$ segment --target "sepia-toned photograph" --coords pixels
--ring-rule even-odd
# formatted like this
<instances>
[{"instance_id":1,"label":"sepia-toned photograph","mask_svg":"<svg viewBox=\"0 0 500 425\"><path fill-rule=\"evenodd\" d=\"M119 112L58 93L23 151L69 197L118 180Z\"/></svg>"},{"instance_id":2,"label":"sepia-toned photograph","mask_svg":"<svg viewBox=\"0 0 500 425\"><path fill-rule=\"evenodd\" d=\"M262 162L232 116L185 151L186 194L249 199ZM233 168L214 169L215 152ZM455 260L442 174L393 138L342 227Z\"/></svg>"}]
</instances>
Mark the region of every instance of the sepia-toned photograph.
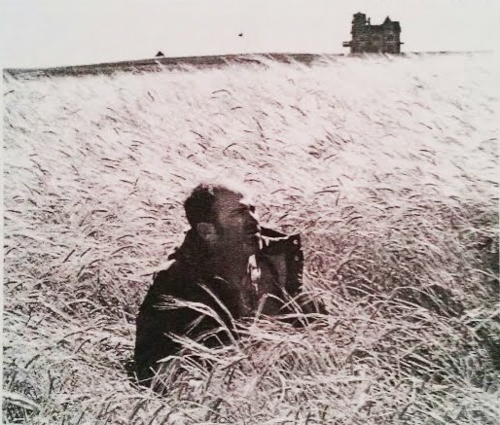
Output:
<instances>
[{"instance_id":1,"label":"sepia-toned photograph","mask_svg":"<svg viewBox=\"0 0 500 425\"><path fill-rule=\"evenodd\" d=\"M500 63L500 3L495 0L162 0L122 1L4 0L0 5L0 29L3 248L2 423L6 425L500 425L499 129Z\"/></svg>"}]
</instances>

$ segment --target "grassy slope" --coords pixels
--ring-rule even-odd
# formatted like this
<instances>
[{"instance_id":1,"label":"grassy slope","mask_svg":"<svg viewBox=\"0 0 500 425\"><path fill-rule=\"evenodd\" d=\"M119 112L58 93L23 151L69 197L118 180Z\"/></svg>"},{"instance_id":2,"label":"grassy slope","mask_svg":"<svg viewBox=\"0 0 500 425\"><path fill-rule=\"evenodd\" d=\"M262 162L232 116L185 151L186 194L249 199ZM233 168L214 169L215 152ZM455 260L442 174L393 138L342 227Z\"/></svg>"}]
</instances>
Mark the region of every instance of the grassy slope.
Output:
<instances>
[{"instance_id":1,"label":"grassy slope","mask_svg":"<svg viewBox=\"0 0 500 425\"><path fill-rule=\"evenodd\" d=\"M5 247L4 388L11 393L4 406L4 420L44 424L214 423L277 424L495 423L500 415L498 379L499 330L496 258L497 246L497 131L494 109L492 57L487 55L339 58L308 67L267 62L267 66L231 65L226 68L101 76L16 79L5 76ZM199 179L216 175L238 176L256 190L262 220L284 230L303 233L307 260L306 287L325 301L330 315L301 331L266 319L245 324L238 346L202 352L218 364L211 375L196 366L178 379L169 396L161 398L130 383L124 370L133 350L135 313L154 273L181 239L186 226L181 205L184 197Z\"/></svg>"}]
</instances>

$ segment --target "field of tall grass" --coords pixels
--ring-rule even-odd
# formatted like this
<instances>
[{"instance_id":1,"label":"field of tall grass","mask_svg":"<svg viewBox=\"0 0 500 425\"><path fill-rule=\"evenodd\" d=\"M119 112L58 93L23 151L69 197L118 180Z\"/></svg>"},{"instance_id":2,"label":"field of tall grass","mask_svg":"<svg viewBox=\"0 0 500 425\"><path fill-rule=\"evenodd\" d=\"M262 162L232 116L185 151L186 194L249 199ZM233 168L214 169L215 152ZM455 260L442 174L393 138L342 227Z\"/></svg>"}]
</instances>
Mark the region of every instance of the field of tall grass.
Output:
<instances>
[{"instance_id":1,"label":"field of tall grass","mask_svg":"<svg viewBox=\"0 0 500 425\"><path fill-rule=\"evenodd\" d=\"M192 68L106 75L43 77L4 74L4 291L3 423L104 425L109 424L301 424L500 424L500 338L498 244L498 95L495 89L496 57L486 54L427 55L324 58L308 66L299 63L285 64L263 59L261 64L236 64L210 69ZM136 385L130 375L137 310L157 269L161 269L187 229L181 202L200 179L227 175L246 182L256 195L261 221L282 231L302 233L306 259L305 288L323 301L329 314L301 329L265 317L240 323L241 337L234 346L208 349L185 339L186 350L215 363L209 372L185 354L175 361L164 383L171 389L164 397Z\"/></svg>"}]
</instances>

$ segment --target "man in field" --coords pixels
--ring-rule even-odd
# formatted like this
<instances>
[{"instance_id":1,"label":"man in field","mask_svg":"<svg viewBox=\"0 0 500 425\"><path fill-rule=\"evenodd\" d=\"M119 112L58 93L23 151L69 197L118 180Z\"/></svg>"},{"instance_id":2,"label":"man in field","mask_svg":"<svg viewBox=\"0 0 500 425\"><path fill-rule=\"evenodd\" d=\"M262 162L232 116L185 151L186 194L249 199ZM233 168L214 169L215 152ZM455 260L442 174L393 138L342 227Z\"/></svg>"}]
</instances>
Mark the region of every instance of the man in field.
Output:
<instances>
[{"instance_id":1,"label":"man in field","mask_svg":"<svg viewBox=\"0 0 500 425\"><path fill-rule=\"evenodd\" d=\"M238 186L226 184L201 184L195 188L184 204L187 218L191 227L179 249L168 258L174 261L156 276L140 309L137 321L135 360L138 377L142 382L148 384L163 360L178 353L181 348L174 335L187 335L209 346L228 342L228 335L234 331L234 320L251 316L258 312L264 315L278 315L297 312L299 303L301 312L312 313L319 311L317 306L300 292L303 261L299 235L287 236L281 233L263 228L259 225L252 202Z\"/></svg>"}]
</instances>

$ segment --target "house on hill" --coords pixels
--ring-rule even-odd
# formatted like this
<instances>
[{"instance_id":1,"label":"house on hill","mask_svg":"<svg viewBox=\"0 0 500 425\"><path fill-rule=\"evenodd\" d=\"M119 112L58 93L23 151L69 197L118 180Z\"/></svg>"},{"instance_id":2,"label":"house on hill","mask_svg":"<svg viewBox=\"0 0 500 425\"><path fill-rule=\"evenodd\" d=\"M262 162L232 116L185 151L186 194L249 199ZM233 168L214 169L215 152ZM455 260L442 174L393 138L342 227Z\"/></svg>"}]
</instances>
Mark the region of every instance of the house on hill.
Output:
<instances>
[{"instance_id":1,"label":"house on hill","mask_svg":"<svg viewBox=\"0 0 500 425\"><path fill-rule=\"evenodd\" d=\"M165 56L161 51L157 51L159 52L154 56L157 57L163 57Z\"/></svg>"},{"instance_id":2,"label":"house on hill","mask_svg":"<svg viewBox=\"0 0 500 425\"><path fill-rule=\"evenodd\" d=\"M352 40L348 42L343 42L343 47L350 47L350 53L354 54L359 53L384 53L397 54L401 53L401 43L400 38L401 28L399 22L393 21L387 16L382 25L371 25L370 18L367 19L365 14L359 12L353 15L352 28L351 32L352 36Z\"/></svg>"}]
</instances>

